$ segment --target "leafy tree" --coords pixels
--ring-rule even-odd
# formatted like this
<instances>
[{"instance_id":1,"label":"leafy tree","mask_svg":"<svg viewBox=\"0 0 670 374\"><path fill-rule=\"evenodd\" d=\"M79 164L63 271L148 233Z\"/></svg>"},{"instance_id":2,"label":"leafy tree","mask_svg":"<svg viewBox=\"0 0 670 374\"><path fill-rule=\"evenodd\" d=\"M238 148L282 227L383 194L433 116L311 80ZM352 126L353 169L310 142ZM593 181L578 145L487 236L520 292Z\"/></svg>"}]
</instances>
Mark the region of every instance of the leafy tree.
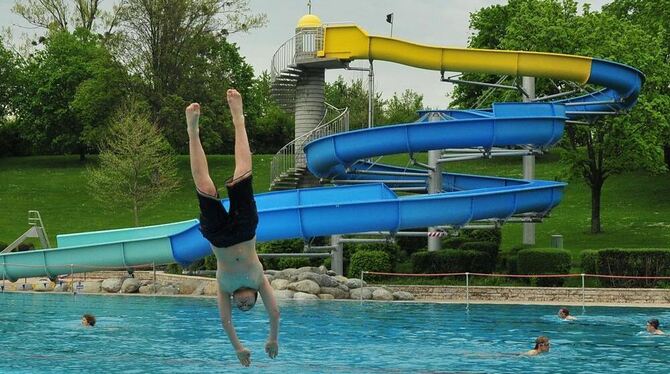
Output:
<instances>
[{"instance_id":1,"label":"leafy tree","mask_svg":"<svg viewBox=\"0 0 670 374\"><path fill-rule=\"evenodd\" d=\"M348 107L350 111L349 117L350 127L353 129L362 128L366 128L368 123L368 104L369 102L367 89L364 87L364 83L362 79L357 79L347 83L341 75L335 82L325 84L325 101L338 108L344 108ZM383 118L383 102L380 92L376 92L374 99L375 122L380 122L376 119Z\"/></svg>"},{"instance_id":2,"label":"leafy tree","mask_svg":"<svg viewBox=\"0 0 670 374\"><path fill-rule=\"evenodd\" d=\"M407 123L413 122L418 118L417 111L423 109L423 95L417 93L411 90L407 89L400 96L396 93L394 93L393 97L386 102L384 108L384 122L392 124Z\"/></svg>"},{"instance_id":3,"label":"leafy tree","mask_svg":"<svg viewBox=\"0 0 670 374\"><path fill-rule=\"evenodd\" d=\"M63 31L52 31L44 41L44 49L37 52L25 62L19 78L20 88L13 99L22 133L42 152L78 153L81 159L104 133L108 119L123 99L124 93L125 71L99 43L98 38L84 29L77 29L73 34Z\"/></svg>"},{"instance_id":4,"label":"leafy tree","mask_svg":"<svg viewBox=\"0 0 670 374\"><path fill-rule=\"evenodd\" d=\"M119 111L110 132L110 136L102 143L99 157L100 163L99 168L89 168L89 188L94 197L105 205L114 208L125 208L132 212L135 226L139 226L139 215L142 210L163 199L179 187L176 162L172 149L155 125L151 123L146 109L142 109L138 104L134 103Z\"/></svg>"},{"instance_id":5,"label":"leafy tree","mask_svg":"<svg viewBox=\"0 0 670 374\"><path fill-rule=\"evenodd\" d=\"M294 134L293 129L293 120L292 116L283 111L278 105L272 96L270 90L271 84L270 75L266 72L264 72L255 79L248 100L244 103L250 102L246 110L248 114L252 119L251 125L249 129L250 144L253 152L264 154L272 154L278 151L282 147L293 139Z\"/></svg>"},{"instance_id":6,"label":"leafy tree","mask_svg":"<svg viewBox=\"0 0 670 374\"><path fill-rule=\"evenodd\" d=\"M95 23L97 19L108 20L114 18L107 12L103 11L100 6L104 0L17 0L12 10L33 25L42 28L63 31L67 31L71 30L71 25L75 28L84 28L90 31L94 30Z\"/></svg>"},{"instance_id":7,"label":"leafy tree","mask_svg":"<svg viewBox=\"0 0 670 374\"><path fill-rule=\"evenodd\" d=\"M585 6L580 15L575 1L541 0L515 0L504 6L485 8L471 17L471 27L483 27L471 40L471 46L503 49L540 51L584 55L607 59L635 66L646 74L647 80L638 103L629 115L600 119L591 127L567 127L566 136L561 145L564 150L562 159L566 164L571 175L581 178L590 186L592 193L592 208L591 231L595 233L601 232L600 207L602 187L608 176L627 170L641 168L657 172L663 170L660 148L661 132L668 122L667 108L668 98L659 89L668 82L668 66L661 48L662 41L657 34L648 32L631 22L606 12L593 12ZM457 103L468 105L476 101L485 91L479 89L467 89L457 88ZM539 78L536 85L538 95L557 93L561 83ZM520 96L497 92L490 96L491 101L519 100Z\"/></svg>"}]
</instances>

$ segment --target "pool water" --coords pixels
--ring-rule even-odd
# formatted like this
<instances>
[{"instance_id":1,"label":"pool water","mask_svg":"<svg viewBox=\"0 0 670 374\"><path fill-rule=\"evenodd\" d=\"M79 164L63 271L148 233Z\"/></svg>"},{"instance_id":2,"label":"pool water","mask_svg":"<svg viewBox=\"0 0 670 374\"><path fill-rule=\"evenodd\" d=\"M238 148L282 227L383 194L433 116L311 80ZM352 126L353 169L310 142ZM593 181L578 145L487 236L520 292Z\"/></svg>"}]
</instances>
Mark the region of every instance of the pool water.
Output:
<instances>
[{"instance_id":1,"label":"pool water","mask_svg":"<svg viewBox=\"0 0 670 374\"><path fill-rule=\"evenodd\" d=\"M262 305L247 313L235 312L234 321L241 340L252 353L252 367L241 367L221 327L215 299L15 293L2 293L0 297L0 329L3 351L0 357L0 373L179 373L230 372L259 373L475 373L524 372L669 373L670 337L652 336L642 332L648 318L659 318L662 323L670 320L670 312L663 309L635 308L573 307L570 311L580 320L567 323L558 319L556 306L471 305L468 312L463 304L292 301L281 304L280 355L273 361L263 353L269 324ZM551 352L537 357L525 357L514 355L532 348L534 340L540 334L551 338ZM80 320L82 313L93 313L99 320L94 328L81 327Z\"/></svg>"}]
</instances>

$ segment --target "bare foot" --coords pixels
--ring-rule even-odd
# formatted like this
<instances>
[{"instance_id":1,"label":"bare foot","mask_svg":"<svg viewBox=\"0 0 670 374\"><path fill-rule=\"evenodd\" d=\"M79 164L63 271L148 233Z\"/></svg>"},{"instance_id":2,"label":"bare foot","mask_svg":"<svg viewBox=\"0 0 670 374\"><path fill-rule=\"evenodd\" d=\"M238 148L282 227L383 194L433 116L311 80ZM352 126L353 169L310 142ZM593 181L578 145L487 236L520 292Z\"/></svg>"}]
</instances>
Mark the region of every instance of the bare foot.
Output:
<instances>
[{"instance_id":1,"label":"bare foot","mask_svg":"<svg viewBox=\"0 0 670 374\"><path fill-rule=\"evenodd\" d=\"M194 135L198 133L198 127L200 112L200 105L197 103L192 103L186 108L185 112L186 116L187 128L188 133Z\"/></svg>"},{"instance_id":2,"label":"bare foot","mask_svg":"<svg viewBox=\"0 0 670 374\"><path fill-rule=\"evenodd\" d=\"M240 94L237 90L233 89L229 89L227 92L227 99L231 114L233 118L243 118L244 115L243 110L243 105L242 98Z\"/></svg>"}]
</instances>

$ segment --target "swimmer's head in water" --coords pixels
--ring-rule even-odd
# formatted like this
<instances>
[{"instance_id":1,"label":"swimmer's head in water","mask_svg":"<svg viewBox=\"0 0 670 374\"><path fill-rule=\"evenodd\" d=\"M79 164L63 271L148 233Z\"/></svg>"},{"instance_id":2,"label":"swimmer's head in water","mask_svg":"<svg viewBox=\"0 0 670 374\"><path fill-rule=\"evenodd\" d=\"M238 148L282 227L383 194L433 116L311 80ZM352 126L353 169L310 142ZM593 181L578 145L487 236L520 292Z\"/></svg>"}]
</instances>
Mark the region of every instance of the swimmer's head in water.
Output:
<instances>
[{"instance_id":1,"label":"swimmer's head in water","mask_svg":"<svg viewBox=\"0 0 670 374\"><path fill-rule=\"evenodd\" d=\"M558 316L563 319L567 318L570 314L569 310L566 308L561 308L560 310L559 308Z\"/></svg>"},{"instance_id":2,"label":"swimmer's head in water","mask_svg":"<svg viewBox=\"0 0 670 374\"><path fill-rule=\"evenodd\" d=\"M253 308L257 300L258 296L257 290L251 288L245 287L241 287L233 292L233 300L235 304L240 310L244 311L248 311Z\"/></svg>"},{"instance_id":3,"label":"swimmer's head in water","mask_svg":"<svg viewBox=\"0 0 670 374\"><path fill-rule=\"evenodd\" d=\"M548 352L550 348L550 344L549 340L550 339L545 336L540 336L536 339L535 344L535 348L533 348L539 352Z\"/></svg>"},{"instance_id":4,"label":"swimmer's head in water","mask_svg":"<svg viewBox=\"0 0 670 374\"><path fill-rule=\"evenodd\" d=\"M84 314L81 321L83 326L95 326L96 320L96 319L93 315L89 314Z\"/></svg>"},{"instance_id":5,"label":"swimmer's head in water","mask_svg":"<svg viewBox=\"0 0 670 374\"><path fill-rule=\"evenodd\" d=\"M650 319L647 323L646 327L647 331L654 331L658 329L659 329L660 323L658 319Z\"/></svg>"}]
</instances>

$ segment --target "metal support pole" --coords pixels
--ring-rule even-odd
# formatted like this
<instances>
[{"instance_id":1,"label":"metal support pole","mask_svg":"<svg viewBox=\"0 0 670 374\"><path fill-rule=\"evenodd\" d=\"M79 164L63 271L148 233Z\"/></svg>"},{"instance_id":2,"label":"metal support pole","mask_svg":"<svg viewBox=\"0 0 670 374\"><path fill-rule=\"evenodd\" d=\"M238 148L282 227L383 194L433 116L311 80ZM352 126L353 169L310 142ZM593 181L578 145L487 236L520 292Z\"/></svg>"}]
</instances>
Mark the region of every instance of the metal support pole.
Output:
<instances>
[{"instance_id":1,"label":"metal support pole","mask_svg":"<svg viewBox=\"0 0 670 374\"><path fill-rule=\"evenodd\" d=\"M363 300L363 291L362 293L363 285L364 275L364 271L361 271L361 278L360 276L361 284L361 289L359 293L360 300L361 304Z\"/></svg>"},{"instance_id":2,"label":"metal support pole","mask_svg":"<svg viewBox=\"0 0 670 374\"><path fill-rule=\"evenodd\" d=\"M3 274L2 283L0 287L0 292L4 293L5 285L5 272L3 269Z\"/></svg>"},{"instance_id":3,"label":"metal support pole","mask_svg":"<svg viewBox=\"0 0 670 374\"><path fill-rule=\"evenodd\" d=\"M343 275L343 243L340 241L341 237L340 235L331 235L331 245L335 247L331 253L331 269L338 275Z\"/></svg>"},{"instance_id":4,"label":"metal support pole","mask_svg":"<svg viewBox=\"0 0 670 374\"><path fill-rule=\"evenodd\" d=\"M441 165L439 161L442 154L442 150L432 150L428 152L428 193L431 194L442 192L442 174ZM428 251L437 251L441 249L441 238L437 236L428 236ZM428 122L439 121L440 117L436 115L432 115L427 118ZM429 227L428 232L435 232L439 231L437 227Z\"/></svg>"},{"instance_id":5,"label":"metal support pole","mask_svg":"<svg viewBox=\"0 0 670 374\"><path fill-rule=\"evenodd\" d=\"M153 272L153 293L155 294L157 290L157 285L156 287L157 282L157 278L156 271L155 262L152 262Z\"/></svg>"},{"instance_id":6,"label":"metal support pole","mask_svg":"<svg viewBox=\"0 0 670 374\"><path fill-rule=\"evenodd\" d=\"M70 286L73 294L76 294L74 282L73 271L73 264L70 264Z\"/></svg>"},{"instance_id":7,"label":"metal support pole","mask_svg":"<svg viewBox=\"0 0 670 374\"><path fill-rule=\"evenodd\" d=\"M523 91L527 94L523 96L523 102L532 102L535 98L535 77L522 77L522 83ZM523 156L523 178L527 180L535 179L535 155L533 154ZM535 228L535 223L523 223L523 245L535 245L536 241Z\"/></svg>"},{"instance_id":8,"label":"metal support pole","mask_svg":"<svg viewBox=\"0 0 670 374\"><path fill-rule=\"evenodd\" d=\"M370 59L369 64L370 66L368 72L368 80L369 78L368 87L368 97L369 95L368 102L368 128L372 128L374 124L374 78L373 61Z\"/></svg>"},{"instance_id":9,"label":"metal support pole","mask_svg":"<svg viewBox=\"0 0 670 374\"><path fill-rule=\"evenodd\" d=\"M584 311L585 305L585 275L583 272L581 275L582 299L582 307Z\"/></svg>"},{"instance_id":10,"label":"metal support pole","mask_svg":"<svg viewBox=\"0 0 670 374\"><path fill-rule=\"evenodd\" d=\"M469 308L469 272L467 272L465 273L466 277L466 310L470 309Z\"/></svg>"}]
</instances>

